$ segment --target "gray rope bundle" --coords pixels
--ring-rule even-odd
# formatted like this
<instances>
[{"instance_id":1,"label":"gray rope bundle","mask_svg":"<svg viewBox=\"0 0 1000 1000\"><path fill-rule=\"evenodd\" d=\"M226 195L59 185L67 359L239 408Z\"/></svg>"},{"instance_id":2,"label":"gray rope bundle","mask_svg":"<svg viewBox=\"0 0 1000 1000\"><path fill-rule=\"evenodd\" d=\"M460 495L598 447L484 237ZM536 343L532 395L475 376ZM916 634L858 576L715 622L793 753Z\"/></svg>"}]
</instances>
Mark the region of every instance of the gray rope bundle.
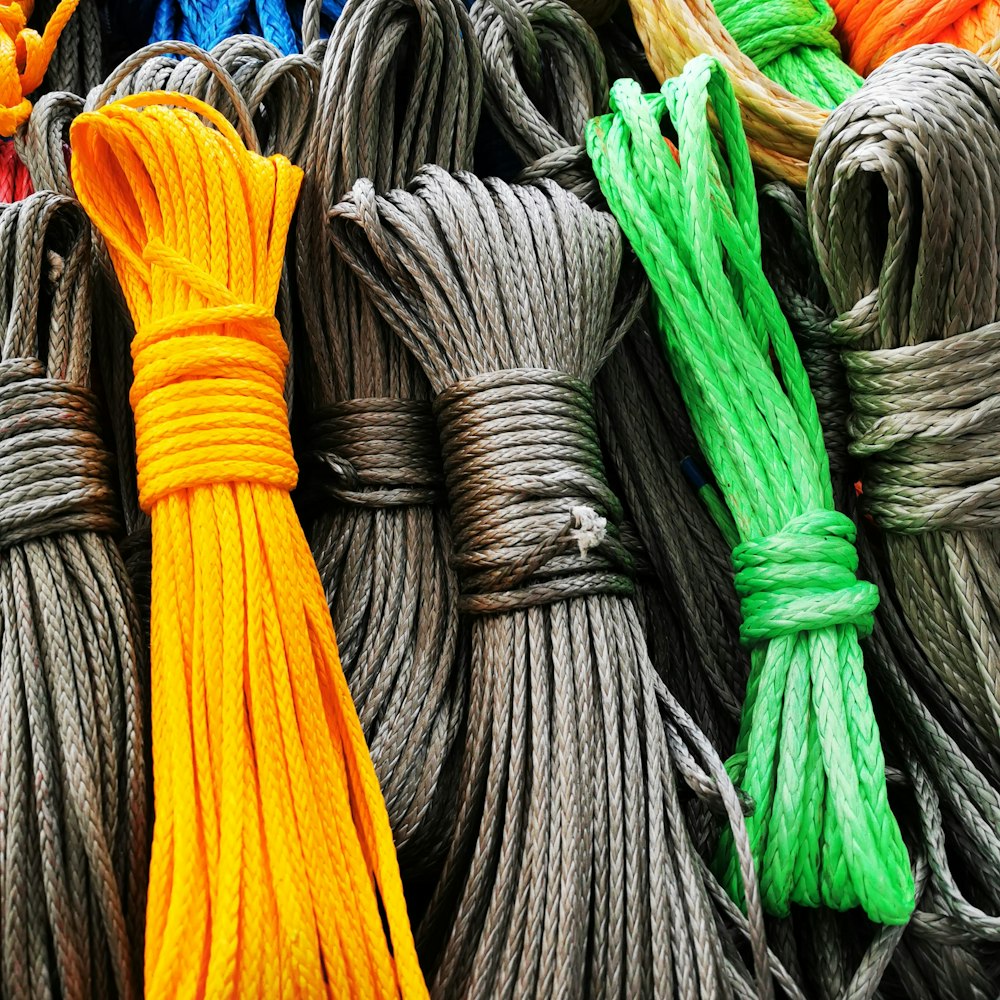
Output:
<instances>
[{"instance_id":1,"label":"gray rope bundle","mask_svg":"<svg viewBox=\"0 0 1000 1000\"><path fill-rule=\"evenodd\" d=\"M118 526L110 455L101 442L96 400L89 387L91 230L79 206L61 196L46 191L0 210L0 561L0 928L2 932L1 996L46 998L140 997L148 828L141 686L144 669L139 628L125 570L111 536Z\"/></svg>"},{"instance_id":2,"label":"gray rope bundle","mask_svg":"<svg viewBox=\"0 0 1000 1000\"><path fill-rule=\"evenodd\" d=\"M388 808L405 879L432 876L445 853L452 806L454 750L463 723L464 645L459 636L456 581L447 561L451 543L441 502L441 466L425 377L368 300L353 273L330 248L326 214L360 176L369 177L382 190L404 183L425 161L456 168L470 166L482 100L482 67L469 16L459 0L354 0L346 5L326 46L315 127L310 137L297 226L297 274L306 359L300 367L300 387L309 409L296 428L307 531L330 605L342 660Z\"/></svg>"},{"instance_id":3,"label":"gray rope bundle","mask_svg":"<svg viewBox=\"0 0 1000 1000\"><path fill-rule=\"evenodd\" d=\"M485 107L498 130L525 168L519 179L526 181L548 176L589 202L600 196L582 141L586 120L606 109L609 86L602 49L594 31L581 14L560 0L476 0L470 10L482 53L485 76Z\"/></svg>"},{"instance_id":4,"label":"gray rope bundle","mask_svg":"<svg viewBox=\"0 0 1000 1000\"><path fill-rule=\"evenodd\" d=\"M909 996L930 984L932 996L991 996L996 956L988 958L995 936L995 919L968 902L968 894L993 910L997 908L997 864L1000 858L1000 797L996 757L935 677L905 623L888 582L883 580L876 533L866 518L857 517L851 463L847 454L847 386L830 330L833 316L811 248L804 207L789 186L777 183L763 189L762 216L765 268L800 344L825 431L840 509L854 513L859 532L859 549L863 573L879 585L882 601L876 615L876 630L865 651L869 675L883 693L882 710L892 720L882 728L896 748L916 807L917 820L911 833L922 859L917 868L922 895L909 932L881 930L853 978L855 992L844 992L849 970L842 949L830 949L824 969L830 996L870 997L884 974L904 984ZM951 873L952 862L960 867L966 891L959 889ZM912 938L917 942L914 950L905 943Z\"/></svg>"},{"instance_id":5,"label":"gray rope bundle","mask_svg":"<svg viewBox=\"0 0 1000 1000\"><path fill-rule=\"evenodd\" d=\"M851 392L850 453L861 460L865 508L884 532L889 571L905 619L943 686L994 749L1000 747L1000 536L996 515L1000 494L1000 438L997 434L990 344L1000 312L997 296L1000 250L992 204L1000 192L1000 78L974 55L946 46L921 46L899 55L871 75L858 95L834 111L819 137L810 165L811 224L820 266L838 316L835 327Z\"/></svg>"},{"instance_id":6,"label":"gray rope bundle","mask_svg":"<svg viewBox=\"0 0 1000 1000\"><path fill-rule=\"evenodd\" d=\"M650 995L692 997L772 995L772 973L793 996L802 996L786 970L767 953L762 926L749 927L693 850L676 784L674 765L686 770L740 827L742 805L712 748L655 675L632 600L629 561L620 537L621 507L605 480L588 384L618 338L610 329L621 250L620 233L609 215L593 211L551 182L514 187L427 167L407 189L380 196L363 180L334 212L334 240L394 329L421 362L433 386L464 611L472 616L472 652L468 731L454 842L422 932L430 940L443 933L447 942L433 969L438 996ZM754 945L756 982L750 979L732 940L717 933L713 904L746 929ZM748 851L745 876L751 922L761 914ZM664 730L660 702L673 722Z\"/></svg>"}]
</instances>

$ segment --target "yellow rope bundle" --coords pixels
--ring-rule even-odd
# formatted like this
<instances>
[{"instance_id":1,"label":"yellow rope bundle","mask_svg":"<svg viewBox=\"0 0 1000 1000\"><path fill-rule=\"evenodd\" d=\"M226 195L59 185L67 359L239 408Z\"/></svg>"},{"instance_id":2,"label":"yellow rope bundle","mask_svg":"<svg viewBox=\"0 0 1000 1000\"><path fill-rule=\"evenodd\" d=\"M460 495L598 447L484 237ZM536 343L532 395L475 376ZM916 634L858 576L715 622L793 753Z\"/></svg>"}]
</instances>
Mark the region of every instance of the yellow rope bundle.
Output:
<instances>
[{"instance_id":1,"label":"yellow rope bundle","mask_svg":"<svg viewBox=\"0 0 1000 1000\"><path fill-rule=\"evenodd\" d=\"M341 667L324 593L288 494L296 482L283 390L288 354L274 311L286 239L302 173L286 159L249 153L224 117L196 99L156 92L127 98L76 119L71 131L74 182L80 199L105 239L137 329L132 348L140 500L153 525L152 710L156 815L147 917L146 987L147 997L426 997L413 943L386 811Z\"/></svg>"}]
</instances>

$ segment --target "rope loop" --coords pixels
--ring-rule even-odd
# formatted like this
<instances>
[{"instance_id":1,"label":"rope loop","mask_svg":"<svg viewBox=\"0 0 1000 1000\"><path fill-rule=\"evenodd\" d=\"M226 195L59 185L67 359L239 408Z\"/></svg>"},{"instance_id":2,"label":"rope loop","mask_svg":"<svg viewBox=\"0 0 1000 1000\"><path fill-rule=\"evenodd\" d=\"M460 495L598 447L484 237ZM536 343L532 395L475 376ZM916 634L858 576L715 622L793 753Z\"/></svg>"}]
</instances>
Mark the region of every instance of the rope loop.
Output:
<instances>
[{"instance_id":1,"label":"rope loop","mask_svg":"<svg viewBox=\"0 0 1000 1000\"><path fill-rule=\"evenodd\" d=\"M480 614L520 609L593 594L630 594L632 561L620 539L622 508L606 480L594 419L592 393L585 383L562 372L540 369L514 369L477 376L457 383L444 391L435 401L453 533L454 563L463 587L462 610Z\"/></svg>"},{"instance_id":2,"label":"rope loop","mask_svg":"<svg viewBox=\"0 0 1000 1000\"><path fill-rule=\"evenodd\" d=\"M956 336L892 349L844 351L842 355L852 399L852 413L848 423L851 453L866 460L863 474L865 505L881 526L892 531L910 533L943 530L975 530L1000 527L1000 323L991 323Z\"/></svg>"},{"instance_id":3,"label":"rope loop","mask_svg":"<svg viewBox=\"0 0 1000 1000\"><path fill-rule=\"evenodd\" d=\"M79 531L111 532L116 528L117 520L112 478L112 458L101 442L95 400L90 390L68 381L46 377L43 364L34 359L14 359L0 362L0 552L32 539Z\"/></svg>"},{"instance_id":4,"label":"rope loop","mask_svg":"<svg viewBox=\"0 0 1000 1000\"><path fill-rule=\"evenodd\" d=\"M208 304L171 313L165 321L148 323L132 341L134 380L130 396L135 415L138 483L140 504L147 513L158 500L181 489L227 482L257 482L290 491L297 482L297 467L293 457L284 392L284 375L289 355L277 321L269 307L239 302L224 285L153 239L142 257L147 266L159 267L206 299Z\"/></svg>"},{"instance_id":5,"label":"rope loop","mask_svg":"<svg viewBox=\"0 0 1000 1000\"><path fill-rule=\"evenodd\" d=\"M736 589L742 599L741 639L752 646L780 637L841 625L855 625L860 636L871 635L874 623L874 611L879 601L877 586L856 577L859 559L855 546L856 527L847 516L835 510L814 510L793 518L781 531L769 537L749 539L736 547L733 553Z\"/></svg>"},{"instance_id":6,"label":"rope loop","mask_svg":"<svg viewBox=\"0 0 1000 1000\"><path fill-rule=\"evenodd\" d=\"M339 502L372 508L427 505L435 503L441 495L442 476L436 430L430 406L426 401L381 397L352 399L318 409L310 422L309 460L326 474L312 478L323 482L324 492Z\"/></svg>"}]
</instances>

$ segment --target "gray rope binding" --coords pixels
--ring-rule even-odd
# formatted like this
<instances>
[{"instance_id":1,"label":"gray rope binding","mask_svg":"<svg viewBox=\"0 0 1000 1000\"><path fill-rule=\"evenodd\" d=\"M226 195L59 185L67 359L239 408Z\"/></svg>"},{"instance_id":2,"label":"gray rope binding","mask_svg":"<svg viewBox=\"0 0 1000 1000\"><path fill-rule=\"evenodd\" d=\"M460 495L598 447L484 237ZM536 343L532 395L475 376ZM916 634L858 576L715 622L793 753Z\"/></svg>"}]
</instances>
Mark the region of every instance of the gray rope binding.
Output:
<instances>
[{"instance_id":1,"label":"gray rope binding","mask_svg":"<svg viewBox=\"0 0 1000 1000\"><path fill-rule=\"evenodd\" d=\"M415 881L432 881L445 851L453 807L455 748L462 732L466 652L459 635L456 580L447 560L452 545L442 501L442 472L426 378L368 299L354 275L330 247L325 216L359 177L369 177L381 191L405 183L425 161L456 168L471 166L482 96L482 67L466 7L458 0L351 0L341 14L325 50L317 116L306 154L307 173L299 205L296 248L298 288L307 360L300 367L300 390L308 409L296 432L308 534L329 601L341 657L386 801L403 871L412 895Z\"/></svg>"},{"instance_id":2,"label":"gray rope binding","mask_svg":"<svg viewBox=\"0 0 1000 1000\"><path fill-rule=\"evenodd\" d=\"M67 198L46 191L0 210L0 510L0 928L2 932L1 996L43 998L140 997L148 827L142 686L145 667L136 612L124 567L112 538L118 521L112 477L113 459L101 441L96 399L90 388L90 227L80 208Z\"/></svg>"}]
</instances>

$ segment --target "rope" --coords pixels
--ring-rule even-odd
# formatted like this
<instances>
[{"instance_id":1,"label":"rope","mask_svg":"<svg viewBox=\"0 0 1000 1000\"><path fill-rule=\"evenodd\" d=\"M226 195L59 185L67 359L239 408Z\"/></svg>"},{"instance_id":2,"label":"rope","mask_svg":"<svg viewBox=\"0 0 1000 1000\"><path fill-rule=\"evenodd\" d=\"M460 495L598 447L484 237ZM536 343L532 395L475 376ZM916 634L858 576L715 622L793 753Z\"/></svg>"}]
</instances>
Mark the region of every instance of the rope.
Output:
<instances>
[{"instance_id":1,"label":"rope","mask_svg":"<svg viewBox=\"0 0 1000 1000\"><path fill-rule=\"evenodd\" d=\"M995 907L996 885L994 874L1000 853L997 759L934 674L918 648L879 569L877 531L868 519L857 516L856 492L847 452L847 384L830 331L833 315L812 249L804 204L786 185L770 185L762 191L762 221L765 269L799 343L824 427L838 507L852 512L859 529L859 550L863 572L879 585L883 598L876 616L876 630L865 651L869 675L883 694L882 705L893 721L887 730L898 749L922 815L940 814L939 799L943 796L948 804L932 838L924 838L919 829L907 831L936 871L948 870L956 860L973 897ZM973 982L990 982L990 975L980 954L989 937L974 929L949 941L923 940L921 950L932 958L925 971L912 961L901 936L882 942L879 963L891 976L901 971L934 984L934 995L964 995ZM931 875L930 890L919 903L917 921L947 919L952 915ZM951 978L959 948L962 952L958 975ZM877 988L878 977L870 973L864 981ZM930 779L933 787L924 794L920 790Z\"/></svg>"},{"instance_id":2,"label":"rope","mask_svg":"<svg viewBox=\"0 0 1000 1000\"><path fill-rule=\"evenodd\" d=\"M731 958L732 945L717 934L703 864L692 847L676 787L675 756L682 754L705 769L730 822L740 824L742 806L711 748L654 673L632 600L629 561L620 534L621 509L604 476L588 384L618 337L610 329L621 250L617 226L550 182L522 188L427 167L407 190L380 196L362 180L334 213L334 238L397 333L425 366L434 394L463 607L473 620L469 716L455 838L425 926L447 939L434 974L434 993L445 996L649 995L692 998L753 993ZM751 913L756 913L756 882L748 854L744 868ZM757 968L759 995L770 996L766 953ZM658 701L676 723L665 733Z\"/></svg>"},{"instance_id":3,"label":"rope","mask_svg":"<svg viewBox=\"0 0 1000 1000\"><path fill-rule=\"evenodd\" d=\"M867 691L858 636L871 633L877 589L856 579L855 526L834 508L827 461L814 400L784 317L761 271L759 231L751 165L732 88L719 63L705 57L692 62L681 77L646 98L635 81L620 81L612 90L613 114L591 122L586 139L604 194L649 274L656 297L658 324L697 436L730 507L741 540L733 554L743 619L740 636L751 649L751 672L736 751L727 768L757 806L747 823L766 908L778 914L788 913L789 903L847 909L860 905L877 923L900 924L909 920L915 894L905 847L887 801L882 750ZM720 122L728 158L724 161L708 127L709 103ZM661 120L668 115L678 134L679 161L661 135ZM731 893L739 894L731 856L720 858Z\"/></svg>"},{"instance_id":4,"label":"rope","mask_svg":"<svg viewBox=\"0 0 1000 1000\"><path fill-rule=\"evenodd\" d=\"M0 918L1 933L0 994L8 997L87 998L95 995L138 998L147 848L147 803L140 679L142 656L133 602L120 556L111 538L117 528L110 456L101 442L96 399L90 388L89 228L77 205L45 191L0 209L0 483Z\"/></svg>"},{"instance_id":5,"label":"rope","mask_svg":"<svg viewBox=\"0 0 1000 1000\"><path fill-rule=\"evenodd\" d=\"M440 457L424 375L368 300L353 273L331 250L325 216L358 177L369 177L381 189L404 183L426 161L453 167L470 167L482 96L482 66L465 6L453 0L354 0L348 3L326 48L316 118L305 159L307 173L297 231L296 261L305 361L299 366L301 396L306 402L297 436L303 465L302 504L313 549L338 634L343 662L383 790L407 882L435 873L446 849L453 811L455 749L461 738L465 676L456 605L457 583L447 561L451 545L442 497Z\"/></svg>"},{"instance_id":6,"label":"rope","mask_svg":"<svg viewBox=\"0 0 1000 1000\"><path fill-rule=\"evenodd\" d=\"M27 96L40 86L59 39L80 0L60 0L41 35L26 26L32 10L32 0L23 0L0 6L0 136L11 137L30 114L31 104Z\"/></svg>"},{"instance_id":7,"label":"rope","mask_svg":"<svg viewBox=\"0 0 1000 1000\"><path fill-rule=\"evenodd\" d=\"M807 0L803 3L784 0L716 0L714 8L719 20L741 51L768 77L797 97L823 108L832 108L856 91L862 81L841 59L840 46L834 35L836 17L827 0Z\"/></svg>"},{"instance_id":8,"label":"rope","mask_svg":"<svg viewBox=\"0 0 1000 1000\"><path fill-rule=\"evenodd\" d=\"M998 317L995 289L1000 266L1000 251L987 201L996 185L990 163L1000 160L1000 117L995 110L1000 80L974 56L947 46L910 49L873 74L858 98L832 117L817 148L810 175L813 232L822 271L839 316L835 327L851 391L850 451L861 463L865 508L885 533L888 571L907 623L942 686L995 751L1000 723L1000 573L993 511L997 505L995 443L989 417L994 378L990 354ZM892 131L883 139L872 127L892 120Z\"/></svg>"},{"instance_id":9,"label":"rope","mask_svg":"<svg viewBox=\"0 0 1000 1000\"><path fill-rule=\"evenodd\" d=\"M136 325L133 386L140 502L153 521L152 708L156 809L147 917L146 996L277 996L300 990L323 996L427 996L412 942L388 821L340 665L322 589L288 495L296 480L283 393L288 353L274 314L284 249L301 175L286 158L250 154L223 115L196 99L156 93L132 97L79 117L72 127L73 177L80 198L106 241Z\"/></svg>"},{"instance_id":10,"label":"rope","mask_svg":"<svg viewBox=\"0 0 1000 1000\"><path fill-rule=\"evenodd\" d=\"M915 45L933 42L947 43L976 52L1000 34L1000 4L993 0L911 0L903 3L890 3L883 0L830 0L838 21L838 35L843 40L846 54L852 66L863 75L868 75L891 56Z\"/></svg>"},{"instance_id":11,"label":"rope","mask_svg":"<svg viewBox=\"0 0 1000 1000\"><path fill-rule=\"evenodd\" d=\"M302 51L303 20L307 16L303 9L308 3L289 4L282 0L222 0L218 2L207 0L158 0L150 41L179 40L195 44L205 49L212 49L231 36L244 33L260 36L284 55ZM339 0L323 0L314 4L320 11L314 16L334 21L342 12L344 4Z\"/></svg>"},{"instance_id":12,"label":"rope","mask_svg":"<svg viewBox=\"0 0 1000 1000\"><path fill-rule=\"evenodd\" d=\"M44 79L45 90L66 91L82 95L101 82L103 74L103 54L102 29L98 0L80 0L75 14L66 24L59 38L59 43L52 53ZM55 0L45 0L40 10L36 9L35 17L43 16L47 19L53 16L60 4Z\"/></svg>"},{"instance_id":13,"label":"rope","mask_svg":"<svg viewBox=\"0 0 1000 1000\"><path fill-rule=\"evenodd\" d=\"M7 204L22 200L33 192L33 187L30 174L18 155L13 140L0 140L0 204Z\"/></svg>"}]
</instances>

